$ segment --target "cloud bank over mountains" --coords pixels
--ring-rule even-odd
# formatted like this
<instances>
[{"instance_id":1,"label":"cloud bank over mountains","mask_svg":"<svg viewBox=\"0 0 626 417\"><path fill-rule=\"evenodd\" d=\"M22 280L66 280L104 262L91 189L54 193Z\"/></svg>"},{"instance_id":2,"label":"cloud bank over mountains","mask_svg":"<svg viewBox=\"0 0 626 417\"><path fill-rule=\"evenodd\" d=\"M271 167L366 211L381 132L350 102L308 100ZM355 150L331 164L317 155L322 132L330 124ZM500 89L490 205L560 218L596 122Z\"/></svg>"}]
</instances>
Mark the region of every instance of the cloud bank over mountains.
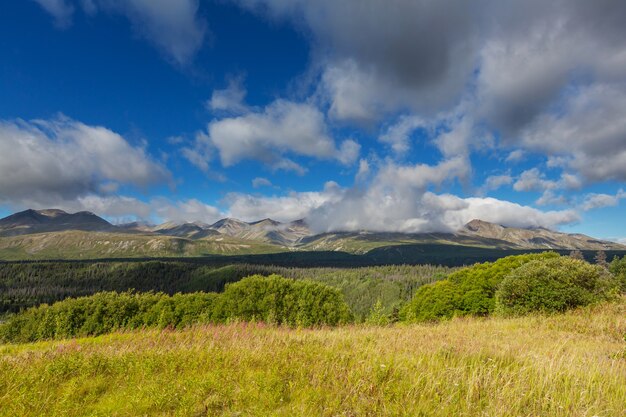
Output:
<instances>
[{"instance_id":1,"label":"cloud bank over mountains","mask_svg":"<svg viewBox=\"0 0 626 417\"><path fill-rule=\"evenodd\" d=\"M1 165L0 194L7 204L76 204L110 216L158 216L169 220L210 221L227 215L253 221L268 216L284 222L305 217L315 231L358 230L428 232L455 230L473 218L516 227L554 227L579 221L583 212L620 204L624 192L571 195L591 185L626 182L626 2L618 0L559 0L553 1L523 0L388 0L230 0L234 4L262 19L294 26L311 42L310 74L302 81L305 94L280 96L262 106L249 106L242 80L232 81L226 89L216 89L205 105L213 118L179 149L182 157L205 173L218 166L231 167L254 160L283 175L307 175L307 161L329 161L354 172L355 180L351 187L328 182L322 190L288 191L274 195L230 193L212 206L193 200L180 202L151 198L144 202L116 191L116 187L144 188L173 178L167 167L114 132L67 119L29 122L11 120L0 123L0 144L14 155ZM68 28L76 12L125 15L137 33L165 53L177 66L191 62L206 38L208 22L199 12L198 1L37 0L55 19L59 27ZM364 143L345 133L345 127L371 133L383 149L365 154ZM505 188L511 195L542 194L534 203L519 204L487 196ZM499 168L482 174L471 162L478 153L498 160ZM406 158L416 154L420 140L430 146L430 158ZM265 177L252 179L255 189L272 185ZM14 161L23 161L35 168L21 171ZM532 168L522 163L529 160L539 161ZM475 185L477 173L485 181Z\"/></svg>"}]
</instances>

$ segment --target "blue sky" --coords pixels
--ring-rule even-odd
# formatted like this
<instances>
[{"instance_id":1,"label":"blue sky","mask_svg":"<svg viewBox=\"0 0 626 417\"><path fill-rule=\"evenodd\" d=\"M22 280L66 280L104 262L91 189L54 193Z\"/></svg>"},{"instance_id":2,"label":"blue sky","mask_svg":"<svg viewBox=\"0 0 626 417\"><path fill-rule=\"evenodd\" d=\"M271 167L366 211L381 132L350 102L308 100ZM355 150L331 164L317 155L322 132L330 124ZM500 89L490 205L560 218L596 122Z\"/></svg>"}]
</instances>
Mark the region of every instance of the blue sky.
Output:
<instances>
[{"instance_id":1,"label":"blue sky","mask_svg":"<svg viewBox=\"0 0 626 417\"><path fill-rule=\"evenodd\" d=\"M605 238L626 238L626 32L626 6L615 0L593 5L583 1L534 2L482 0L472 5L460 0L438 2L394 0L386 5L376 1L186 0L177 1L111 0L32 0L2 5L0 26L0 215L24 208L59 207L70 211L91 210L115 222L137 219L212 222L226 215L249 220L270 217L283 221L305 218L318 231L361 229L418 232L454 230L473 218L519 227L543 226Z\"/></svg>"}]
</instances>

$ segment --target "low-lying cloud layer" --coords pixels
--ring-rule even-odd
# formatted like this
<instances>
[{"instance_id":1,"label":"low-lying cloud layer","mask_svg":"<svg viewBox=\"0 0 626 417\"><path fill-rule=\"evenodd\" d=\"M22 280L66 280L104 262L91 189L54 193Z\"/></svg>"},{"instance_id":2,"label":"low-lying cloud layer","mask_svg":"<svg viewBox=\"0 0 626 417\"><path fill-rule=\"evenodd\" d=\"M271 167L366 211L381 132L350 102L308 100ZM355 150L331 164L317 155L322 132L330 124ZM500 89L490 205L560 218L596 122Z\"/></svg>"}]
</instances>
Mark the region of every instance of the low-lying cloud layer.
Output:
<instances>
[{"instance_id":1,"label":"low-lying cloud layer","mask_svg":"<svg viewBox=\"0 0 626 417\"><path fill-rule=\"evenodd\" d=\"M314 232L351 231L368 230L372 231L417 233L455 231L471 220L476 218L512 227L544 227L553 228L578 221L580 217L574 210L552 211L545 212L534 208L492 198L462 198L449 194L436 194L427 190L428 186L443 183L463 175L467 163L459 158L435 166L419 165L409 167L390 164L383 167L376 173L367 187L343 188L332 182L327 183L323 190L318 192L294 192L286 196L262 197L240 194L232 194L227 197L229 215L249 220L268 217L283 221L291 221L304 217Z\"/></svg>"}]
</instances>

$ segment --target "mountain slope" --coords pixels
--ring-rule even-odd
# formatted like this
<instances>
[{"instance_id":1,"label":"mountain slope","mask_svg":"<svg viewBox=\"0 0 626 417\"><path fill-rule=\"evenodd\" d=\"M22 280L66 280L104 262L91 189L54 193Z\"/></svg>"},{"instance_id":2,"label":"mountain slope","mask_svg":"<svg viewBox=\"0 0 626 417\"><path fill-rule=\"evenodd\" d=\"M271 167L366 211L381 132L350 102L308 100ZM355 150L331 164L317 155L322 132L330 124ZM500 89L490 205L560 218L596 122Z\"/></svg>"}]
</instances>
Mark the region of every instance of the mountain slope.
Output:
<instances>
[{"instance_id":1,"label":"mountain slope","mask_svg":"<svg viewBox=\"0 0 626 417\"><path fill-rule=\"evenodd\" d=\"M478 220L472 220L456 233L387 233L363 231L314 234L303 219L285 224L268 218L254 222L246 222L228 217L210 225L202 223L178 223L170 222L155 226L144 223L132 223L116 226L90 212L67 213L61 210L50 209L46 210L25 210L0 220L0 259L120 257L197 256L212 254L254 254L293 251L339 251L357 254L363 254L376 249L401 245L437 245L448 250L454 250L454 245L499 250L505 249L520 250L626 250L626 246L596 239L580 234L568 234L541 228L525 229L503 226Z\"/></svg>"},{"instance_id":2,"label":"mountain slope","mask_svg":"<svg viewBox=\"0 0 626 417\"><path fill-rule=\"evenodd\" d=\"M424 233L418 234L367 232L341 232L327 233L306 237L301 240L301 249L312 250L338 250L356 253L364 253L379 247L403 244L439 244L472 246L496 249L539 249L548 250L552 249L565 250L626 250L626 246L613 242L598 240L582 234L568 234L549 230L544 228L526 229L507 227L478 220L472 220L456 233Z\"/></svg>"},{"instance_id":3,"label":"mountain slope","mask_svg":"<svg viewBox=\"0 0 626 417\"><path fill-rule=\"evenodd\" d=\"M81 259L114 258L169 257L191 257L211 255L237 255L274 253L285 251L284 247L269 244L261 242L247 241L226 236L216 236L199 240L153 234L140 234L97 232L74 230L69 231L42 233L4 237L0 238L0 260L51 259Z\"/></svg>"},{"instance_id":4,"label":"mountain slope","mask_svg":"<svg viewBox=\"0 0 626 417\"><path fill-rule=\"evenodd\" d=\"M599 250L624 249L624 246L613 242L598 240L582 234L570 234L558 232L543 228L524 229L511 227L507 227L475 219L466 224L458 234L462 236L469 236L502 241L519 248L548 249L564 249Z\"/></svg>"},{"instance_id":5,"label":"mountain slope","mask_svg":"<svg viewBox=\"0 0 626 417\"><path fill-rule=\"evenodd\" d=\"M13 214L0 220L0 236L11 236L36 233L56 231L74 230L93 231L112 231L116 229L112 224L92 213L83 211L71 214L64 211L55 209L39 210L34 210L31 209Z\"/></svg>"}]
</instances>

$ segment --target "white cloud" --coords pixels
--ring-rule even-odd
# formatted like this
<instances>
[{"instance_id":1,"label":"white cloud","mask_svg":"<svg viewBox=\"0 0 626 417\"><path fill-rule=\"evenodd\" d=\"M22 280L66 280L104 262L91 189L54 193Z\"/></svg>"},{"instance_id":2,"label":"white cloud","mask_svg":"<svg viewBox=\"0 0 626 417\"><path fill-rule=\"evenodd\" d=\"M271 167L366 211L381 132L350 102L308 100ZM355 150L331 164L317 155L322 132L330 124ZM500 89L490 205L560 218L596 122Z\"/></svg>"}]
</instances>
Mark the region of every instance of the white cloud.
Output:
<instances>
[{"instance_id":1,"label":"white cloud","mask_svg":"<svg viewBox=\"0 0 626 417\"><path fill-rule=\"evenodd\" d=\"M248 221L254 221L259 219L268 217L281 222L289 222L307 217L312 211L331 201L335 201L341 197L342 191L335 182L328 182L322 191L318 192L292 192L285 196L254 196L246 194L232 193L228 194L225 199L225 203L229 206L229 211L228 216Z\"/></svg>"},{"instance_id":2,"label":"white cloud","mask_svg":"<svg viewBox=\"0 0 626 417\"><path fill-rule=\"evenodd\" d=\"M61 208L71 212L74 211L89 211L111 219L148 219L151 217L153 210L149 203L146 203L135 198L126 196L102 196L92 195L83 196L74 201L66 202L58 202L52 206L56 208ZM48 208L47 206L40 208Z\"/></svg>"},{"instance_id":3,"label":"white cloud","mask_svg":"<svg viewBox=\"0 0 626 417\"><path fill-rule=\"evenodd\" d=\"M214 148L208 135L203 132L198 132L195 136L192 146L185 146L180 149L180 151L184 158L203 172L208 173L210 169L209 163L213 156L214 152Z\"/></svg>"},{"instance_id":4,"label":"white cloud","mask_svg":"<svg viewBox=\"0 0 626 417\"><path fill-rule=\"evenodd\" d=\"M357 159L360 147L353 140L346 140L337 148L333 139L329 136L323 114L315 107L309 104L281 100L277 100L258 112L251 112L241 116L215 120L209 123L207 138L218 151L223 166L231 166L245 159L259 160L275 168L296 168L297 164L284 157L288 153L322 159L335 159L344 164L351 164Z\"/></svg>"},{"instance_id":5,"label":"white cloud","mask_svg":"<svg viewBox=\"0 0 626 417\"><path fill-rule=\"evenodd\" d=\"M211 99L207 102L207 106L210 110L217 111L222 111L234 113L244 113L248 111L248 107L245 103L246 91L242 84L241 79L232 79L226 89L214 90Z\"/></svg>"},{"instance_id":6,"label":"white cloud","mask_svg":"<svg viewBox=\"0 0 626 417\"><path fill-rule=\"evenodd\" d=\"M412 115L414 116L403 116L394 124L388 127L385 132L379 137L379 141L390 145L393 151L399 154L407 152L410 148L410 136L417 128L426 128L429 126L420 117Z\"/></svg>"},{"instance_id":7,"label":"white cloud","mask_svg":"<svg viewBox=\"0 0 626 417\"><path fill-rule=\"evenodd\" d=\"M564 99L562 111L558 114L548 114L541 116L522 132L522 143L529 148L545 152L549 155L556 157L560 163L582 174L587 180L598 181L613 179L618 180L626 180L626 119L622 116L626 106L626 88L606 85L594 85L573 92Z\"/></svg>"},{"instance_id":8,"label":"white cloud","mask_svg":"<svg viewBox=\"0 0 626 417\"><path fill-rule=\"evenodd\" d=\"M587 194L584 198L584 200L581 206L583 210L587 211L599 208L615 206L619 205L621 199L626 199L626 192L621 188L615 195L592 193Z\"/></svg>"},{"instance_id":9,"label":"white cloud","mask_svg":"<svg viewBox=\"0 0 626 417\"><path fill-rule=\"evenodd\" d=\"M582 184L579 178L575 175L567 173L562 173L560 178L556 180L547 179L544 173L543 173L537 168L533 168L522 172L522 173L514 184L513 188L517 191L542 191L562 189L575 189L580 188Z\"/></svg>"},{"instance_id":10,"label":"white cloud","mask_svg":"<svg viewBox=\"0 0 626 417\"><path fill-rule=\"evenodd\" d=\"M327 105L330 118L372 125L391 114L410 113L417 120L431 120L463 103L463 122L435 142L448 157L473 146L480 149L483 138L475 132L492 129L505 149L513 149L506 162L519 162L526 152L543 153L550 158L566 158L568 171L579 175L587 182L626 179L626 127L623 112L626 102L626 3L617 1L560 0L549 2L539 0L517 1L482 0L470 3L460 0L393 0L386 2L374 0L316 1L294 0L232 0L245 8L270 17L289 21L309 35L314 50L312 68L319 73L316 99ZM397 154L408 150L408 133L418 126L399 123L396 132L391 128L379 138L389 144Z\"/></svg>"},{"instance_id":11,"label":"white cloud","mask_svg":"<svg viewBox=\"0 0 626 417\"><path fill-rule=\"evenodd\" d=\"M79 3L87 14L92 15L100 11L113 14L120 14L129 19L137 35L146 39L162 50L177 64L185 64L189 62L202 45L207 30L205 21L198 16L199 0L83 0ZM54 16L58 24L69 26L74 9L73 4L78 0L36 0L44 9Z\"/></svg>"},{"instance_id":12,"label":"white cloud","mask_svg":"<svg viewBox=\"0 0 626 417\"><path fill-rule=\"evenodd\" d=\"M164 221L183 222L202 222L211 224L226 216L216 207L206 204L196 199L174 201L164 198L155 198L150 201L150 206L154 216Z\"/></svg>"},{"instance_id":13,"label":"white cloud","mask_svg":"<svg viewBox=\"0 0 626 417\"><path fill-rule=\"evenodd\" d=\"M506 185L509 185L513 183L513 179L510 175L506 174L507 175L493 175L486 178L485 182L479 191L480 195L490 191L496 190Z\"/></svg>"},{"instance_id":14,"label":"white cloud","mask_svg":"<svg viewBox=\"0 0 626 417\"><path fill-rule=\"evenodd\" d=\"M412 233L435 232L448 232L457 230L472 219L479 219L513 227L544 227L553 228L578 221L579 217L575 211L571 210L543 212L534 208L492 198L462 198L448 194L437 194L412 189L401 186L397 190L374 187L367 190L345 189L332 184L319 192L293 192L286 196L259 197L240 194L230 194L225 201L230 205L229 216L250 220L266 217L270 217L284 222L305 218L314 232L353 231L366 230L384 232L405 232Z\"/></svg>"},{"instance_id":15,"label":"white cloud","mask_svg":"<svg viewBox=\"0 0 626 417\"><path fill-rule=\"evenodd\" d=\"M54 17L55 21L55 25L60 28L66 28L71 25L72 21L72 17L74 12L74 8L71 3L64 0L34 0L46 11Z\"/></svg>"},{"instance_id":16,"label":"white cloud","mask_svg":"<svg viewBox=\"0 0 626 417\"><path fill-rule=\"evenodd\" d=\"M288 158L283 157L283 158L272 164L270 167L274 172L282 170L287 172L291 171L301 176L305 175L308 171L308 169Z\"/></svg>"},{"instance_id":17,"label":"white cloud","mask_svg":"<svg viewBox=\"0 0 626 417\"><path fill-rule=\"evenodd\" d=\"M423 1L398 0L390 2L352 0L340 1L326 0L310 1L298 0L287 2L280 0L237 0L240 5L280 19L288 19L310 33L322 70L322 88L331 103L331 116L344 120L368 121L378 120L387 112L402 107L409 107L415 110L430 110L440 105L451 103L461 92L473 69L473 55L476 49L476 34L472 20L474 8L482 9L481 5L467 3L461 0Z\"/></svg>"},{"instance_id":18,"label":"white cloud","mask_svg":"<svg viewBox=\"0 0 626 417\"><path fill-rule=\"evenodd\" d=\"M359 162L359 166L355 179L356 183L363 183L368 177L370 173L370 166L369 162L365 159L361 159Z\"/></svg>"},{"instance_id":19,"label":"white cloud","mask_svg":"<svg viewBox=\"0 0 626 417\"><path fill-rule=\"evenodd\" d=\"M469 148L472 141L479 145L479 141L475 132L473 122L470 118L465 117L460 120L450 122L450 130L441 134L435 138L435 143L443 155L448 158L460 155L467 156L469 153Z\"/></svg>"},{"instance_id":20,"label":"white cloud","mask_svg":"<svg viewBox=\"0 0 626 417\"><path fill-rule=\"evenodd\" d=\"M564 205L568 203L568 199L563 195L556 194L553 190L548 189L544 191L542 195L537 199L535 203L540 206L551 205Z\"/></svg>"},{"instance_id":21,"label":"white cloud","mask_svg":"<svg viewBox=\"0 0 626 417\"><path fill-rule=\"evenodd\" d=\"M580 218L574 210L550 211L545 212L534 208L492 198L467 198L461 200L467 204L464 208L457 211L452 211L446 214L448 224L458 227L472 219L480 219L486 221L511 227L519 227L523 228L532 227L541 227L554 228L560 225L577 222ZM451 196L452 200L459 198Z\"/></svg>"},{"instance_id":22,"label":"white cloud","mask_svg":"<svg viewBox=\"0 0 626 417\"><path fill-rule=\"evenodd\" d=\"M361 146L355 141L351 139L342 141L336 157L338 161L344 165L350 165L354 163L358 159L360 152Z\"/></svg>"},{"instance_id":23,"label":"white cloud","mask_svg":"<svg viewBox=\"0 0 626 417\"><path fill-rule=\"evenodd\" d=\"M557 184L556 181L546 179L544 174L537 168L533 168L523 172L514 184L513 188L517 191L544 191L544 190L557 188Z\"/></svg>"},{"instance_id":24,"label":"white cloud","mask_svg":"<svg viewBox=\"0 0 626 417\"><path fill-rule=\"evenodd\" d=\"M87 125L65 117L47 121L40 120L28 122L20 120L0 121L0 201L11 204L44 202L62 199L70 199L94 193L105 191L111 183L131 185L142 188L155 184L171 182L170 174L167 169L150 157L142 147L132 146L120 135L104 127Z\"/></svg>"},{"instance_id":25,"label":"white cloud","mask_svg":"<svg viewBox=\"0 0 626 417\"><path fill-rule=\"evenodd\" d=\"M430 232L453 231L475 218L515 227L553 227L577 221L579 216L573 210L543 212L534 208L491 198L462 198L447 194L436 194L428 190L432 186L436 187L447 181L462 178L468 175L468 163L463 158L459 157L431 166L422 164L401 166L389 162L376 172L366 188L341 188L333 183L327 185L324 190L317 192L293 192L286 196L259 197L237 194L228 195L227 201L232 215L246 219L255 219L268 216L284 221L289 221L304 217L314 232L351 231L365 230L391 232ZM369 165L362 163L363 172L369 171Z\"/></svg>"},{"instance_id":26,"label":"white cloud","mask_svg":"<svg viewBox=\"0 0 626 417\"><path fill-rule=\"evenodd\" d=\"M272 185L271 181L266 178L261 177L257 177L252 180L252 184L253 188L269 187L273 186Z\"/></svg>"},{"instance_id":27,"label":"white cloud","mask_svg":"<svg viewBox=\"0 0 626 417\"><path fill-rule=\"evenodd\" d=\"M519 149L517 150L511 151L505 159L505 162L512 163L516 163L522 161L525 157L526 156L524 151Z\"/></svg>"}]
</instances>

